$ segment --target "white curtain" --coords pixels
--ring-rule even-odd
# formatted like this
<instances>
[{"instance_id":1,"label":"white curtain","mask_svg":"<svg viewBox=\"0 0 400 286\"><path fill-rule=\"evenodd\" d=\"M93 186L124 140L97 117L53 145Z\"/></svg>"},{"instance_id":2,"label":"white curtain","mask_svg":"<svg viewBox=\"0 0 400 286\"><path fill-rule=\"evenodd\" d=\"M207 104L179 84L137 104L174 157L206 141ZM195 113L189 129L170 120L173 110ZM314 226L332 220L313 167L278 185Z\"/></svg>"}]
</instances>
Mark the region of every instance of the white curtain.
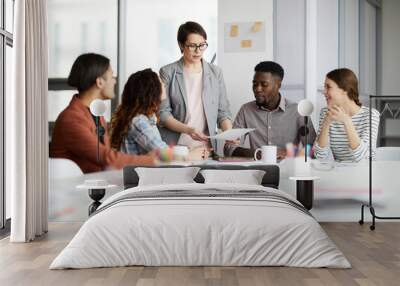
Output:
<instances>
[{"instance_id":1,"label":"white curtain","mask_svg":"<svg viewBox=\"0 0 400 286\"><path fill-rule=\"evenodd\" d=\"M46 232L48 228L47 218L48 208L48 183L47 179L48 169L48 140L47 113L48 71L47 24L47 0L20 0L15 2L14 35L14 46L13 95L6 99L7 108L6 115L6 148L7 152L6 157L7 166L6 177L7 186L11 191L11 231L10 242L26 242L30 241Z\"/></svg>"}]
</instances>

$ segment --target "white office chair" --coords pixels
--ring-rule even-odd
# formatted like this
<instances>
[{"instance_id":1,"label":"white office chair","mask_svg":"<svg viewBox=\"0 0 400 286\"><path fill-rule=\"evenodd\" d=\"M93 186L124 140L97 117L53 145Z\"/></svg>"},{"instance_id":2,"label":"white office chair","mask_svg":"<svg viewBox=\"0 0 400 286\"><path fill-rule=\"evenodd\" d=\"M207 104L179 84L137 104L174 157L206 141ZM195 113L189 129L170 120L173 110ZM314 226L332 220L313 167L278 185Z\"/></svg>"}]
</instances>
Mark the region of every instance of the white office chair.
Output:
<instances>
[{"instance_id":1,"label":"white office chair","mask_svg":"<svg viewBox=\"0 0 400 286\"><path fill-rule=\"evenodd\" d=\"M378 147L376 150L376 160L383 161L400 161L400 147Z\"/></svg>"},{"instance_id":2,"label":"white office chair","mask_svg":"<svg viewBox=\"0 0 400 286\"><path fill-rule=\"evenodd\" d=\"M79 166L74 162L73 161L68 159L54 158L49 158L49 164L48 168L49 172L49 179L51 180L68 178L73 177L78 177L83 175L83 173Z\"/></svg>"},{"instance_id":3,"label":"white office chair","mask_svg":"<svg viewBox=\"0 0 400 286\"><path fill-rule=\"evenodd\" d=\"M58 158L49 158L48 165L48 182L49 191L48 195L49 219L57 221L73 220L76 215L76 211L71 211L71 200L79 202L79 198L76 197L80 194L75 191L75 187L79 184L83 182L84 174L78 165L71 160Z\"/></svg>"}]
</instances>

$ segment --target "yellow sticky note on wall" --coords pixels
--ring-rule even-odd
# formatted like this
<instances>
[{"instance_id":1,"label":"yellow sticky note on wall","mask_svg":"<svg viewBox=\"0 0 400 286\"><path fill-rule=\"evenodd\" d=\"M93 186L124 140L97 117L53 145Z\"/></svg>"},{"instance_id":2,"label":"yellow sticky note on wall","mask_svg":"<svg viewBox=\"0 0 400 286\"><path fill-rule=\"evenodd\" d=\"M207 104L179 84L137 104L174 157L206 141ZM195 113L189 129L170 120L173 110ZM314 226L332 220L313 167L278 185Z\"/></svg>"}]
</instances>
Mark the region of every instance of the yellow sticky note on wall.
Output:
<instances>
[{"instance_id":1,"label":"yellow sticky note on wall","mask_svg":"<svg viewBox=\"0 0 400 286\"><path fill-rule=\"evenodd\" d=\"M261 30L263 23L262 21L258 21L254 22L254 23L251 29L253 33L254 32L255 33L261 31Z\"/></svg>"},{"instance_id":2,"label":"yellow sticky note on wall","mask_svg":"<svg viewBox=\"0 0 400 286\"><path fill-rule=\"evenodd\" d=\"M231 25L230 32L230 37L237 37L239 33L239 29L238 25Z\"/></svg>"},{"instance_id":3,"label":"yellow sticky note on wall","mask_svg":"<svg viewBox=\"0 0 400 286\"><path fill-rule=\"evenodd\" d=\"M244 48L251 48L252 46L252 40L242 40L241 43L241 47Z\"/></svg>"}]
</instances>

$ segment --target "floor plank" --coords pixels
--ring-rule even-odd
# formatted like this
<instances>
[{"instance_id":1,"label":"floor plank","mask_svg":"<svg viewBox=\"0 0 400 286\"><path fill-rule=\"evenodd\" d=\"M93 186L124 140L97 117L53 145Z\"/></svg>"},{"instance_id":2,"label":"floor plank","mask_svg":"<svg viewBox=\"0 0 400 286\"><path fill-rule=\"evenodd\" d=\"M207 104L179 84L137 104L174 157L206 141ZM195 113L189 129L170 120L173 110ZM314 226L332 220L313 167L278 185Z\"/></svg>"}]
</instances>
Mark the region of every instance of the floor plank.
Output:
<instances>
[{"instance_id":1,"label":"floor plank","mask_svg":"<svg viewBox=\"0 0 400 286\"><path fill-rule=\"evenodd\" d=\"M13 285L82 285L86 286L95 285L125 285L148 286L177 286L184 285L207 286L225 285L236 286L294 285L315 286L325 285L372 286L383 286L399 285L397 274L400 270L400 222L378 222L376 230L371 232L368 225L361 226L356 223L320 223L330 237L343 252L352 264L353 269L315 269L280 267L128 267L75 270L64 270L50 271L48 267L52 261L71 239L81 225L80 223L50 223L49 233L31 243L26 244L16 243L9 243L8 238L0 240L0 285L4 286Z\"/></svg>"}]
</instances>

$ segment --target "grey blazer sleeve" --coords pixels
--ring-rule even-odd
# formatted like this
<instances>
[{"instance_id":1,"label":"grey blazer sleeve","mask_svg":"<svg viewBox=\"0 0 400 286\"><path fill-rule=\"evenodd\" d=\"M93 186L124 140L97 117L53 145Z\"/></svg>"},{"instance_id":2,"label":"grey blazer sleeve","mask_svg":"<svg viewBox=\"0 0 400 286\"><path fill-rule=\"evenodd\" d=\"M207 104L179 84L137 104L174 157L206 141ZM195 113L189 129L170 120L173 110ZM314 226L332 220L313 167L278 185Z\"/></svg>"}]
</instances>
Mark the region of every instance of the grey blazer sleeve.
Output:
<instances>
[{"instance_id":1,"label":"grey blazer sleeve","mask_svg":"<svg viewBox=\"0 0 400 286\"><path fill-rule=\"evenodd\" d=\"M163 82L165 86L166 94L166 98L161 102L160 109L160 120L161 126L169 116L172 116L172 110L169 97L169 89L170 81L171 79L166 71L165 72L163 68L161 68L159 72L160 77Z\"/></svg>"},{"instance_id":2,"label":"grey blazer sleeve","mask_svg":"<svg viewBox=\"0 0 400 286\"><path fill-rule=\"evenodd\" d=\"M220 128L220 126L221 122L226 119L228 119L232 121L232 116L230 110L230 105L227 96L226 87L224 81L223 75L221 69L218 69L218 73L219 93L219 102L217 119L217 123Z\"/></svg>"}]
</instances>

